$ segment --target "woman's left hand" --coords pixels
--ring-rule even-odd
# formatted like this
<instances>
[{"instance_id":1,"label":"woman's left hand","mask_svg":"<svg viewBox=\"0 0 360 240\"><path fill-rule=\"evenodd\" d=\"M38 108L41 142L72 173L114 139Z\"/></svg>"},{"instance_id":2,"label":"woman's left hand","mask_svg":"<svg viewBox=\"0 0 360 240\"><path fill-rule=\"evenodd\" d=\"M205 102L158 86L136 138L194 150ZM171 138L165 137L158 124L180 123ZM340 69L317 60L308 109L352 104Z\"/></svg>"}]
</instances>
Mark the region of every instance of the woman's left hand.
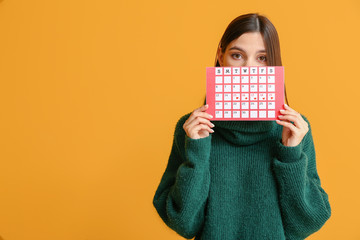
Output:
<instances>
[{"instance_id":1,"label":"woman's left hand","mask_svg":"<svg viewBox=\"0 0 360 240\"><path fill-rule=\"evenodd\" d=\"M280 112L279 119L281 119L281 121L279 120L275 120L278 124L283 126L282 137L282 144L285 146L290 146L288 147L296 146L301 142L303 138L309 130L308 123L302 118L301 114L297 112L288 106L289 105L284 104L285 108L285 110L281 109ZM294 124L290 123L291 120Z\"/></svg>"}]
</instances>

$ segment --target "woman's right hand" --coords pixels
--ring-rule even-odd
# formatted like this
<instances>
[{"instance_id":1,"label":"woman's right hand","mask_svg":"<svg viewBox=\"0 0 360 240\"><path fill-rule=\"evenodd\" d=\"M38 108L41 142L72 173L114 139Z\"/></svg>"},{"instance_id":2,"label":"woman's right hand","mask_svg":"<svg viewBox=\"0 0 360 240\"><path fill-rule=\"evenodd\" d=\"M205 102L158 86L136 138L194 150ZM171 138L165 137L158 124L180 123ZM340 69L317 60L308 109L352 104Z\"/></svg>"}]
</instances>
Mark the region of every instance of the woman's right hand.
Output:
<instances>
[{"instance_id":1,"label":"woman's right hand","mask_svg":"<svg viewBox=\"0 0 360 240\"><path fill-rule=\"evenodd\" d=\"M213 133L215 131L211 128L215 126L208 120L214 117L204 111L208 110L207 109L208 107L207 103L206 105L204 105L199 108L195 109L183 125L183 129L184 129L188 137L195 139L205 138L205 137L209 136L209 133Z\"/></svg>"}]
</instances>

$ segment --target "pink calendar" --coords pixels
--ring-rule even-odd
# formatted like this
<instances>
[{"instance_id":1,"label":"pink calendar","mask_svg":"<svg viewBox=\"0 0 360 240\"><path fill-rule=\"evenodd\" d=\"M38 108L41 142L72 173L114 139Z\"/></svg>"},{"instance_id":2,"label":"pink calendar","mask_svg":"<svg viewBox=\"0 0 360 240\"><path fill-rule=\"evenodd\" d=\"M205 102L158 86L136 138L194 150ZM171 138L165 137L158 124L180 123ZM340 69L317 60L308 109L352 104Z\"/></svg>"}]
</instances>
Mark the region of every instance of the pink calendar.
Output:
<instances>
[{"instance_id":1,"label":"pink calendar","mask_svg":"<svg viewBox=\"0 0 360 240\"><path fill-rule=\"evenodd\" d=\"M247 120L276 120L279 114L279 110L283 109L284 99L284 70L283 66L277 66L253 67L206 67L206 75L207 85L206 90L206 102L209 106L206 112L212 115L214 120L225 120L230 121Z\"/></svg>"}]
</instances>

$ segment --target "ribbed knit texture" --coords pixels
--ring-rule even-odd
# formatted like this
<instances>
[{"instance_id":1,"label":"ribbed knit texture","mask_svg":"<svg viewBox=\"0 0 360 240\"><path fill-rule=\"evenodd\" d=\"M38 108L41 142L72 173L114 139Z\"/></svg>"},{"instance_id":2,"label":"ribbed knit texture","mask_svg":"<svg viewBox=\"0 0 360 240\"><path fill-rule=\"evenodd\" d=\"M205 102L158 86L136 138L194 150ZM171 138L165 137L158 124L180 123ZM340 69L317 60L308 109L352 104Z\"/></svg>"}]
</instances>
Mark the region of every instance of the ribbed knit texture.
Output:
<instances>
[{"instance_id":1,"label":"ribbed knit texture","mask_svg":"<svg viewBox=\"0 0 360 240\"><path fill-rule=\"evenodd\" d=\"M332 215L327 193L322 189L316 166L315 150L310 125L309 130L300 144L294 147L288 147L281 144L282 127L274 121L212 121L215 125L214 132L207 137L199 139L192 139L187 136L183 128L183 124L192 113L188 113L181 118L176 125L173 143L167 166L154 196L153 204L162 220L172 229L185 238L200 240L297 240L304 239L321 228ZM309 123L304 115L301 116Z\"/></svg>"}]
</instances>

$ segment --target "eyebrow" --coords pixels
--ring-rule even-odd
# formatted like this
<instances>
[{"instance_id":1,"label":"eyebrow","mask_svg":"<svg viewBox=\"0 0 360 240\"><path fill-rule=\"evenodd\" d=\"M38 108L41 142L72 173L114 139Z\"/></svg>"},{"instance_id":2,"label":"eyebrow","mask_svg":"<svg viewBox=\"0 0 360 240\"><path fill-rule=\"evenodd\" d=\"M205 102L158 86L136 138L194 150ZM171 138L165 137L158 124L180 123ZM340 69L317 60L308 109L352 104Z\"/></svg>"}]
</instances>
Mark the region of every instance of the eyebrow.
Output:
<instances>
[{"instance_id":1,"label":"eyebrow","mask_svg":"<svg viewBox=\"0 0 360 240\"><path fill-rule=\"evenodd\" d=\"M237 50L244 52L247 52L245 51L241 48L236 46L233 47L228 50L234 50L232 49ZM266 52L266 50L264 49L260 49L262 50L257 51L257 53L262 52Z\"/></svg>"}]
</instances>

